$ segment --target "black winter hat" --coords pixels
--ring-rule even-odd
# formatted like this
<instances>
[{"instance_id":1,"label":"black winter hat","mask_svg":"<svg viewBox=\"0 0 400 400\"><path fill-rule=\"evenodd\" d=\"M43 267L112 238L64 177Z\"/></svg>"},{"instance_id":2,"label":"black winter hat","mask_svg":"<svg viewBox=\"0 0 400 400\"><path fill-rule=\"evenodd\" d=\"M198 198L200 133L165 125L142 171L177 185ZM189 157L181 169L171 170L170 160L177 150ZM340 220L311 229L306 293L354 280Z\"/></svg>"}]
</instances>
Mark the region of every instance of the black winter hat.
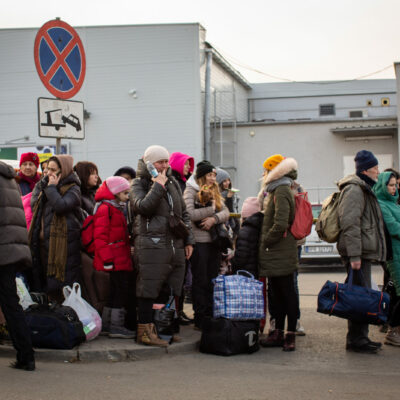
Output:
<instances>
[{"instance_id":1,"label":"black winter hat","mask_svg":"<svg viewBox=\"0 0 400 400\"><path fill-rule=\"evenodd\" d=\"M131 178L131 179L135 179L136 177L136 172L133 168L128 166L126 166L119 168L114 174L114 176L121 176L122 174L126 174L132 177Z\"/></svg>"},{"instance_id":2,"label":"black winter hat","mask_svg":"<svg viewBox=\"0 0 400 400\"><path fill-rule=\"evenodd\" d=\"M377 159L372 152L365 150L360 150L356 155L354 159L356 166L356 172L359 173L366 171L371 168L379 164Z\"/></svg>"},{"instance_id":3,"label":"black winter hat","mask_svg":"<svg viewBox=\"0 0 400 400\"><path fill-rule=\"evenodd\" d=\"M196 173L195 171L196 178L200 178L211 172L212 172L216 173L216 169L209 161L203 160L196 165Z\"/></svg>"}]
</instances>

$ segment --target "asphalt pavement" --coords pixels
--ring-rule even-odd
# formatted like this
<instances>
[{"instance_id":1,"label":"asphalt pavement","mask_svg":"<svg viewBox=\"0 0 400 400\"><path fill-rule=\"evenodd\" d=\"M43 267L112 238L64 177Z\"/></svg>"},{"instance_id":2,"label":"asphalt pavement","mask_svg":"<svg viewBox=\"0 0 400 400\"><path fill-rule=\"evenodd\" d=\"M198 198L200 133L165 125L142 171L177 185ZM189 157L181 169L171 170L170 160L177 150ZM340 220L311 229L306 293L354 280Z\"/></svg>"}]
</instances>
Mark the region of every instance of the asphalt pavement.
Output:
<instances>
[{"instance_id":1,"label":"asphalt pavement","mask_svg":"<svg viewBox=\"0 0 400 400\"><path fill-rule=\"evenodd\" d=\"M190 326L182 329L183 342L171 345L167 350L136 345L133 341L103 338L81 345L74 358L64 356L52 358L42 355L42 349L37 352L37 370L33 372L17 371L7 367L14 357L13 351L0 346L0 391L3 399L97 399L206 399L334 399L399 399L400 348L384 345L380 354L372 355L350 353L345 351L346 320L316 313L316 295L326 279L344 281L345 271L326 268L317 269L300 273L299 280L301 297L302 323L306 331L306 336L297 338L297 350L292 353L284 353L280 348L268 349L262 348L255 354L223 357L199 353L195 346L201 335ZM375 326L370 326L370 336L372 340L383 341L385 335ZM378 267L373 269L374 281L379 284L383 275Z\"/></svg>"}]
</instances>

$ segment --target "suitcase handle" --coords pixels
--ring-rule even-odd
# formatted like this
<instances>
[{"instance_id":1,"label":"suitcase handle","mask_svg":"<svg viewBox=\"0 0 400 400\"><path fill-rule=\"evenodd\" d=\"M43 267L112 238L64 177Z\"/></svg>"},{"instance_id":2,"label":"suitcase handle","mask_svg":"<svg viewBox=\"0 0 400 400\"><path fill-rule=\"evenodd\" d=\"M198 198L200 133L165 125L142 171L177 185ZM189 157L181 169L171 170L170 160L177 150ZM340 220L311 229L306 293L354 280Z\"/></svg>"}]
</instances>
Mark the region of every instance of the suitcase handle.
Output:
<instances>
[{"instance_id":1,"label":"suitcase handle","mask_svg":"<svg viewBox=\"0 0 400 400\"><path fill-rule=\"evenodd\" d=\"M243 275L247 275L253 279L254 279L254 275L253 275L249 272L245 270L239 270L235 273L238 275L242 274Z\"/></svg>"}]
</instances>

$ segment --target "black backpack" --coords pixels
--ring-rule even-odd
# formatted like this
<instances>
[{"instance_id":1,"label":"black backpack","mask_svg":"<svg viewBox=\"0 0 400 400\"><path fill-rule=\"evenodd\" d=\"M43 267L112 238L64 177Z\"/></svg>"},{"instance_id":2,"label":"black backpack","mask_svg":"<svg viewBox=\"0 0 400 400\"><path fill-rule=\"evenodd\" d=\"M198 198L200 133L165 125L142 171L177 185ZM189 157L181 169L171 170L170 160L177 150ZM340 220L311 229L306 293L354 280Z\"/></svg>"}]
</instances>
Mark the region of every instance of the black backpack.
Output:
<instances>
[{"instance_id":1,"label":"black backpack","mask_svg":"<svg viewBox=\"0 0 400 400\"><path fill-rule=\"evenodd\" d=\"M27 324L31 332L32 346L39 348L62 349L71 349L76 346L85 341L86 337L83 330L83 326L74 310L70 307L66 306L43 304L33 304L24 312Z\"/></svg>"}]
</instances>

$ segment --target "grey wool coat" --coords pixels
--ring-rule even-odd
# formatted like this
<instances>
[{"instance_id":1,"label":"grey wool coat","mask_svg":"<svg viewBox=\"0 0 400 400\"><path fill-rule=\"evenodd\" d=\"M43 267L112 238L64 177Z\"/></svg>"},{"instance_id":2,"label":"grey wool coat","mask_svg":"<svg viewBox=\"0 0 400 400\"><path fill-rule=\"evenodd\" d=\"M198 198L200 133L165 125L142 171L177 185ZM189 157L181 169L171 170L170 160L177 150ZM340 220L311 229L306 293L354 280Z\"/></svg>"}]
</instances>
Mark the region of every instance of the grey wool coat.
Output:
<instances>
[{"instance_id":1,"label":"grey wool coat","mask_svg":"<svg viewBox=\"0 0 400 400\"><path fill-rule=\"evenodd\" d=\"M130 196L131 211L135 214L134 230L135 264L138 273L136 293L138 297L156 299L165 283L171 287L175 295L180 295L184 278L185 264L185 255L184 246L195 244L189 218L179 185L173 177L170 168L167 172L168 180L165 186L153 182L142 158L138 163L137 176L133 183ZM189 231L189 236L184 240L175 236L171 231L169 226L170 206L167 195L167 191L172 198L174 213L181 217Z\"/></svg>"},{"instance_id":2,"label":"grey wool coat","mask_svg":"<svg viewBox=\"0 0 400 400\"><path fill-rule=\"evenodd\" d=\"M15 264L18 269L23 269L31 266L31 253L28 244L28 234L24 210L18 185L15 180L15 172L12 167L0 161L0 266Z\"/></svg>"}]
</instances>

